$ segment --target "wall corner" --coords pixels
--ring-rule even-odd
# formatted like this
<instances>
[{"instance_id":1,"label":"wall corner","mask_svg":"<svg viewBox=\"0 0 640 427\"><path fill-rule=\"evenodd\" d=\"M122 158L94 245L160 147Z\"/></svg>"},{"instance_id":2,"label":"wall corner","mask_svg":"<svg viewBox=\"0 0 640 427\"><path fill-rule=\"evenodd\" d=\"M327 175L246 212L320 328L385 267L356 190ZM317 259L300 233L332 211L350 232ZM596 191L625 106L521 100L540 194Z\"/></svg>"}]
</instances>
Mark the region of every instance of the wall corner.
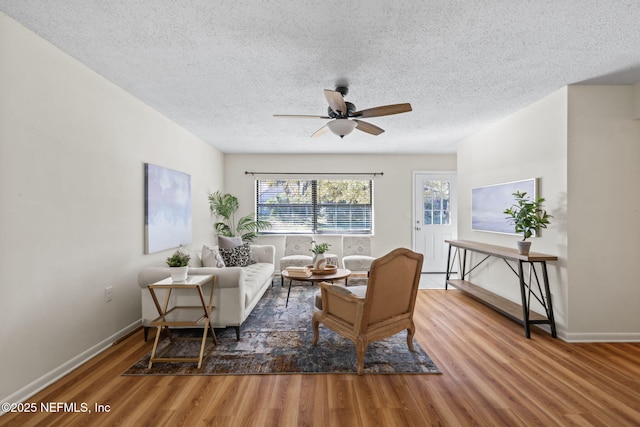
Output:
<instances>
[{"instance_id":1,"label":"wall corner","mask_svg":"<svg viewBox=\"0 0 640 427\"><path fill-rule=\"evenodd\" d=\"M640 119L640 82L639 82L632 86L633 94L633 118L637 120Z\"/></svg>"}]
</instances>

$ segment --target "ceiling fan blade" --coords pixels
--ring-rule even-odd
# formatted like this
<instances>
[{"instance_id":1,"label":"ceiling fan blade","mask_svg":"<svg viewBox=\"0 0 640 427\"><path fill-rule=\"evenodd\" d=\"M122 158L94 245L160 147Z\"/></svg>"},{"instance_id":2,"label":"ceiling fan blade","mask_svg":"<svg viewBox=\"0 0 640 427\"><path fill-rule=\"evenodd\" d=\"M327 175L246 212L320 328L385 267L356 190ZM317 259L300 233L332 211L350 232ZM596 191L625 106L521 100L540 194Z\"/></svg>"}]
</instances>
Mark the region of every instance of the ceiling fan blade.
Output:
<instances>
[{"instance_id":1,"label":"ceiling fan blade","mask_svg":"<svg viewBox=\"0 0 640 427\"><path fill-rule=\"evenodd\" d=\"M326 134L329 129L328 126L325 125L316 131L310 136L313 137L317 137Z\"/></svg>"},{"instance_id":2,"label":"ceiling fan blade","mask_svg":"<svg viewBox=\"0 0 640 427\"><path fill-rule=\"evenodd\" d=\"M356 129L374 135L378 135L384 132L384 130L370 123L359 120L354 120L357 124L357 125Z\"/></svg>"},{"instance_id":3,"label":"ceiling fan blade","mask_svg":"<svg viewBox=\"0 0 640 427\"><path fill-rule=\"evenodd\" d=\"M395 104L383 106L376 107L359 111L353 112L353 117L364 118L373 117L377 117L396 114L408 112L412 111L411 103L405 103L401 104Z\"/></svg>"},{"instance_id":4,"label":"ceiling fan blade","mask_svg":"<svg viewBox=\"0 0 640 427\"><path fill-rule=\"evenodd\" d=\"M305 118L324 119L329 119L331 118L327 116L307 115L290 115L274 114L273 116L277 118Z\"/></svg>"},{"instance_id":5,"label":"ceiling fan blade","mask_svg":"<svg viewBox=\"0 0 640 427\"><path fill-rule=\"evenodd\" d=\"M342 93L336 91L330 90L325 89L324 91L325 97L328 103L332 110L340 115L344 115L347 113L347 109Z\"/></svg>"}]
</instances>

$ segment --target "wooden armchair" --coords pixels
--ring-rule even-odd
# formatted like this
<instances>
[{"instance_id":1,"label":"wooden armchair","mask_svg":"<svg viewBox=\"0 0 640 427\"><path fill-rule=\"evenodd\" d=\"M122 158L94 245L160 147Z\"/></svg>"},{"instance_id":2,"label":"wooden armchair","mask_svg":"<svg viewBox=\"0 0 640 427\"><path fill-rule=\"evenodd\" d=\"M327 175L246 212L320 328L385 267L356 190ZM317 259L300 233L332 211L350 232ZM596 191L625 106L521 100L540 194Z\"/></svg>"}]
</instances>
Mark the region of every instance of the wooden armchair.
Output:
<instances>
[{"instance_id":1,"label":"wooden armchair","mask_svg":"<svg viewBox=\"0 0 640 427\"><path fill-rule=\"evenodd\" d=\"M405 329L407 330L407 343L409 350L413 351L413 338L415 331L415 326L412 318L418 289L423 260L423 255L404 248L399 248L374 261L371 266L369 280L366 290L362 289L358 292L345 287L324 282L320 283L321 291L321 310L314 313L312 323L314 334L313 345L317 344L319 336L319 324L322 323L331 330L353 341L356 347L357 363L357 374L363 375L365 351L369 343L394 335ZM364 297L358 297L357 293L364 293Z\"/></svg>"}]
</instances>

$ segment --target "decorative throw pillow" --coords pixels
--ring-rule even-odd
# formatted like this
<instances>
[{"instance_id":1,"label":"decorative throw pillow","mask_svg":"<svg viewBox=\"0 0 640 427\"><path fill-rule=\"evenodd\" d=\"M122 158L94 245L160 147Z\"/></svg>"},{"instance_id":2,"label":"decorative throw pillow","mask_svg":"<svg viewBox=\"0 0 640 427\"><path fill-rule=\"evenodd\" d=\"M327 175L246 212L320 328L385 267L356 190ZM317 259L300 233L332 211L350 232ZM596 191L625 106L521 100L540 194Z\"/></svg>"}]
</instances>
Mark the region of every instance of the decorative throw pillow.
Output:
<instances>
[{"instance_id":1,"label":"decorative throw pillow","mask_svg":"<svg viewBox=\"0 0 640 427\"><path fill-rule=\"evenodd\" d=\"M202 267L201 259L199 255L196 253L191 253L191 257L188 263L188 266L191 267Z\"/></svg>"},{"instance_id":2,"label":"decorative throw pillow","mask_svg":"<svg viewBox=\"0 0 640 427\"><path fill-rule=\"evenodd\" d=\"M244 243L243 245L246 249L249 255L249 265L254 264L258 263L257 262L254 258L253 255L253 251L252 253L250 243Z\"/></svg>"},{"instance_id":3,"label":"decorative throw pillow","mask_svg":"<svg viewBox=\"0 0 640 427\"><path fill-rule=\"evenodd\" d=\"M250 248L250 244L246 243L241 246L236 247L231 249L220 248L220 253L227 267L236 266L244 267L251 264L255 264L256 262L253 258Z\"/></svg>"},{"instance_id":4,"label":"decorative throw pillow","mask_svg":"<svg viewBox=\"0 0 640 427\"><path fill-rule=\"evenodd\" d=\"M215 246L212 248L208 247L207 245L203 245L201 258L203 267L213 267L222 268L226 266L223 259L219 252L219 248Z\"/></svg>"},{"instance_id":5,"label":"decorative throw pillow","mask_svg":"<svg viewBox=\"0 0 640 427\"><path fill-rule=\"evenodd\" d=\"M222 249L232 249L243 245L242 237L238 236L230 237L222 236L218 236L218 246Z\"/></svg>"}]
</instances>

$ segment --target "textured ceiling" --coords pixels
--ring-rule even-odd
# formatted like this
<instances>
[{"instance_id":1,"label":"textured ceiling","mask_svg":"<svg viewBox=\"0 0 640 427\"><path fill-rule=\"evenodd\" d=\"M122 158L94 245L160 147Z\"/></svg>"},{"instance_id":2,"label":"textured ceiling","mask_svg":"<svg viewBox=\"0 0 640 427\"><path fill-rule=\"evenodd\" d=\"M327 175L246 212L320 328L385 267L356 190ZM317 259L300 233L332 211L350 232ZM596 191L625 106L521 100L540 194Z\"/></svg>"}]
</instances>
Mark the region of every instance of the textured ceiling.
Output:
<instances>
[{"instance_id":1,"label":"textured ceiling","mask_svg":"<svg viewBox=\"0 0 640 427\"><path fill-rule=\"evenodd\" d=\"M316 1L241 0L223 1L199 0L181 1L165 0L0 0L0 10L163 114L226 153L454 153L457 141L566 85L581 82L600 84L632 84L640 81L640 2L636 0L487 0L483 1L455 0L390 1L386 0ZM356 131L342 140L332 134L309 138L326 120L272 118L273 113L326 115L323 89L334 89L339 82L350 86L346 99L361 109L410 101L413 112L367 120L387 131L377 137Z\"/></svg>"}]
</instances>

